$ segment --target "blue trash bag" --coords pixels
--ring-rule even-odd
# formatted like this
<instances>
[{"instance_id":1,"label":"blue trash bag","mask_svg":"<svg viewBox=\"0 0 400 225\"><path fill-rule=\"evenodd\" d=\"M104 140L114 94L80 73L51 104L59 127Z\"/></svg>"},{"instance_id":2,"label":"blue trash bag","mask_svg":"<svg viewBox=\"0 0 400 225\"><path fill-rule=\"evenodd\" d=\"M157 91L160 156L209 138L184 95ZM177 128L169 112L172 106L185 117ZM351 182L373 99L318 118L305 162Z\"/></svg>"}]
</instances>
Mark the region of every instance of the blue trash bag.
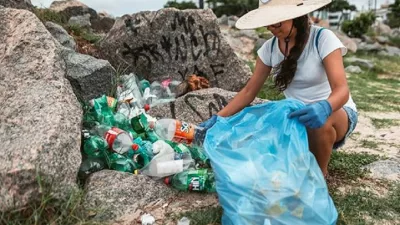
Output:
<instances>
[{"instance_id":1,"label":"blue trash bag","mask_svg":"<svg viewBox=\"0 0 400 225\"><path fill-rule=\"evenodd\" d=\"M314 156L309 150L306 129L297 119L289 119L288 114L293 111L304 107L303 103L293 99L279 100L246 108L236 115L224 118L218 117L216 124L208 130L204 144L204 148L210 160L215 174L216 186L220 203L224 211L222 218L222 225L329 225L336 224L338 213L330 196L322 173Z\"/></svg>"}]
</instances>

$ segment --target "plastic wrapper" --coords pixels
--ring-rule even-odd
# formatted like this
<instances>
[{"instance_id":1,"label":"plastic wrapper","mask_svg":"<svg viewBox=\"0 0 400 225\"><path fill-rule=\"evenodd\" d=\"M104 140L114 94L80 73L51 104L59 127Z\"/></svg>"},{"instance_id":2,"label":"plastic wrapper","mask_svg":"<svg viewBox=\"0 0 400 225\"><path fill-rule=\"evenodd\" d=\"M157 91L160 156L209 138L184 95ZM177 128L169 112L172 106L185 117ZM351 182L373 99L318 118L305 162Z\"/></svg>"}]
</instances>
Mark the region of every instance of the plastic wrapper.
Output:
<instances>
[{"instance_id":1,"label":"plastic wrapper","mask_svg":"<svg viewBox=\"0 0 400 225\"><path fill-rule=\"evenodd\" d=\"M327 225L336 224L338 213L328 192L327 186L321 171L315 158L309 150L306 129L297 119L288 119L288 113L301 108L305 105L297 100L288 99L245 108L242 112L227 118L218 117L217 122L212 128L208 130L204 144L205 151L209 158L215 174L216 186L220 203L224 210L222 225L248 225L252 224L285 225Z\"/></svg>"}]
</instances>

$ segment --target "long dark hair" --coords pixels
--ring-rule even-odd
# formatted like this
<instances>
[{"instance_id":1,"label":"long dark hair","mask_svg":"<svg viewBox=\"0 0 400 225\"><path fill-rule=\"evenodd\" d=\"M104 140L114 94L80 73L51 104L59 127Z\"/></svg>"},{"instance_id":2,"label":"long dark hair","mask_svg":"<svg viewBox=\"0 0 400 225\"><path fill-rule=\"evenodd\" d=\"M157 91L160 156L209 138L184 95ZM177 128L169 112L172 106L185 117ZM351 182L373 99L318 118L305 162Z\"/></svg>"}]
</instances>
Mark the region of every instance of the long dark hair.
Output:
<instances>
[{"instance_id":1,"label":"long dark hair","mask_svg":"<svg viewBox=\"0 0 400 225\"><path fill-rule=\"evenodd\" d=\"M295 73L297 69L297 62L302 53L303 49L306 44L306 41L309 36L310 29L310 24L308 14L300 17L293 19L293 25L297 30L295 40L295 44L290 51L289 55L275 68L275 76L276 74L274 87L281 91L284 91L292 81L294 77Z\"/></svg>"}]
</instances>

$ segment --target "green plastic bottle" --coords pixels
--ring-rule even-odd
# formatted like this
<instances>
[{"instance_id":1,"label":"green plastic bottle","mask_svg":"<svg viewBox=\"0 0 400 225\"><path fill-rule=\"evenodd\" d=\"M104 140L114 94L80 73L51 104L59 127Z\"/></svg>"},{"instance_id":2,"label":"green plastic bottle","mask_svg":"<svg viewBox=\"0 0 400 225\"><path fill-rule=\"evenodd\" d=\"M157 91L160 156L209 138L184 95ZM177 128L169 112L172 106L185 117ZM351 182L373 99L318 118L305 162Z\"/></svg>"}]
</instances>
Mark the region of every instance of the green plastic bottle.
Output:
<instances>
[{"instance_id":1,"label":"green plastic bottle","mask_svg":"<svg viewBox=\"0 0 400 225\"><path fill-rule=\"evenodd\" d=\"M127 172L132 173L136 170L138 169L133 160L129 159L129 158L124 156L117 153L109 153L107 159L107 164L108 164L110 169L122 172Z\"/></svg>"},{"instance_id":2,"label":"green plastic bottle","mask_svg":"<svg viewBox=\"0 0 400 225\"><path fill-rule=\"evenodd\" d=\"M144 92L146 88L150 88L150 84L151 85L149 81L145 79L144 79L140 81L139 84L141 92L144 93Z\"/></svg>"},{"instance_id":3,"label":"green plastic bottle","mask_svg":"<svg viewBox=\"0 0 400 225\"><path fill-rule=\"evenodd\" d=\"M115 124L116 124L115 126L127 132L131 135L132 139L134 139L138 137L138 134L133 130L129 120L124 114L118 112L114 114Z\"/></svg>"},{"instance_id":4,"label":"green plastic bottle","mask_svg":"<svg viewBox=\"0 0 400 225\"><path fill-rule=\"evenodd\" d=\"M128 151L126 155L129 159L132 159L135 165L136 169L140 169L146 166L150 162L151 158L147 153L145 149L141 148L138 144L134 144L133 147L133 149Z\"/></svg>"},{"instance_id":5,"label":"green plastic bottle","mask_svg":"<svg viewBox=\"0 0 400 225\"><path fill-rule=\"evenodd\" d=\"M91 136L85 139L84 142L83 150L87 157L92 158L103 158L103 160L108 149L108 144L104 138L95 135L91 135Z\"/></svg>"},{"instance_id":6,"label":"green plastic bottle","mask_svg":"<svg viewBox=\"0 0 400 225\"><path fill-rule=\"evenodd\" d=\"M106 168L106 164L102 159L98 158L86 158L81 164L78 172L78 176L80 180L86 180L90 174L94 173L95 172L100 171Z\"/></svg>"},{"instance_id":7,"label":"green plastic bottle","mask_svg":"<svg viewBox=\"0 0 400 225\"><path fill-rule=\"evenodd\" d=\"M176 189L182 191L210 192L211 193L216 192L215 181L213 172L207 169L199 169L197 170L187 170L169 177L165 178L164 182L168 185L170 185Z\"/></svg>"},{"instance_id":8,"label":"green plastic bottle","mask_svg":"<svg viewBox=\"0 0 400 225\"><path fill-rule=\"evenodd\" d=\"M112 108L110 108L107 96L103 95L102 97L96 99L92 99L90 102L90 105L94 107L94 110L96 115L97 121L103 124L109 125L111 126L115 126L115 121Z\"/></svg>"},{"instance_id":9,"label":"green plastic bottle","mask_svg":"<svg viewBox=\"0 0 400 225\"><path fill-rule=\"evenodd\" d=\"M146 130L148 130L148 121L146 116L142 113L141 114L137 116L132 118L131 121L131 125L134 131L139 134L145 134Z\"/></svg>"}]
</instances>

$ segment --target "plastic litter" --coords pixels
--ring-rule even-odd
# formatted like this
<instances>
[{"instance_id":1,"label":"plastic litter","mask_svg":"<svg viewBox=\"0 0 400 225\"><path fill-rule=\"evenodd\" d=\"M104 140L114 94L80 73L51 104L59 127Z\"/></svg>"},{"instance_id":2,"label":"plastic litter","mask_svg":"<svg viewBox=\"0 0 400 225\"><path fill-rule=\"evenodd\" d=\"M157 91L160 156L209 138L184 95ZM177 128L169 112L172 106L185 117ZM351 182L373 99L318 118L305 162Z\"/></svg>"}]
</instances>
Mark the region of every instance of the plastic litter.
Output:
<instances>
[{"instance_id":1,"label":"plastic litter","mask_svg":"<svg viewBox=\"0 0 400 225\"><path fill-rule=\"evenodd\" d=\"M181 218L178 222L177 225L190 225L190 219L186 217Z\"/></svg>"},{"instance_id":2,"label":"plastic litter","mask_svg":"<svg viewBox=\"0 0 400 225\"><path fill-rule=\"evenodd\" d=\"M141 224L144 225L151 225L155 223L155 219L152 215L148 214L145 214L141 216Z\"/></svg>"},{"instance_id":3,"label":"plastic litter","mask_svg":"<svg viewBox=\"0 0 400 225\"><path fill-rule=\"evenodd\" d=\"M205 150L210 160L215 174L216 186L220 203L224 211L222 225L278 224L315 225L325 224L330 225L336 224L338 214L332 200L329 195L325 180L315 158L309 150L306 129L299 121L287 117L289 113L305 106L301 102L291 99L272 102L245 108L242 112L227 118L218 117L216 124L208 130L204 145Z\"/></svg>"}]
</instances>

